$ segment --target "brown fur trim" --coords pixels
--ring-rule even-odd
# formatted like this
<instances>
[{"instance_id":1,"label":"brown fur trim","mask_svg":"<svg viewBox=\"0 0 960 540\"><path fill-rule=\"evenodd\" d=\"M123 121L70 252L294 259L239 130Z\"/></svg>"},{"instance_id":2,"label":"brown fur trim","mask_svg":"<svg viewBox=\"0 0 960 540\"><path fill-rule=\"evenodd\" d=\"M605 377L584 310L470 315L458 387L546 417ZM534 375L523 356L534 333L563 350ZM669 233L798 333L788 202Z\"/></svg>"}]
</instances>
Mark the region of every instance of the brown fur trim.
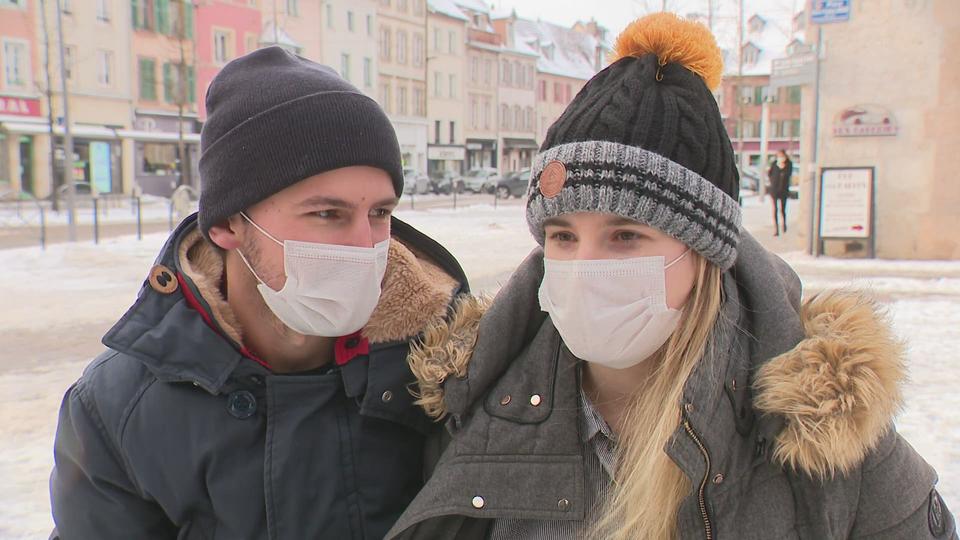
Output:
<instances>
[{"instance_id":1,"label":"brown fur trim","mask_svg":"<svg viewBox=\"0 0 960 540\"><path fill-rule=\"evenodd\" d=\"M786 426L777 437L774 458L782 464L820 479L832 478L838 473L845 474L857 466L887 431L892 420L902 403L900 385L906 378L903 343L894 336L887 314L876 300L861 292L833 291L820 294L805 303L801 313L807 337L792 350L775 358L760 368L755 386L757 393L755 405L762 413L777 414L786 419Z\"/></svg>"},{"instance_id":2,"label":"brown fur trim","mask_svg":"<svg viewBox=\"0 0 960 540\"><path fill-rule=\"evenodd\" d=\"M417 335L435 318L445 315L457 284L456 280L448 275L440 268L425 258L419 258L395 237L390 243L387 268L383 281L380 300L369 321L363 330L363 335L374 344L407 339Z\"/></svg>"},{"instance_id":3,"label":"brown fur trim","mask_svg":"<svg viewBox=\"0 0 960 540\"><path fill-rule=\"evenodd\" d=\"M466 375L468 365L478 334L480 319L491 303L489 298L463 295L456 300L451 317L438 317L427 326L422 339L412 344L408 362L412 371L417 378L419 388L411 393L417 398L416 404L422 406L428 415L437 420L442 419L446 411L443 396L443 383L449 376L462 377Z\"/></svg>"},{"instance_id":4,"label":"brown fur trim","mask_svg":"<svg viewBox=\"0 0 960 540\"><path fill-rule=\"evenodd\" d=\"M219 326L235 344L242 345L242 336L240 324L235 314L219 290L224 269L224 262L222 253L216 248L204 239L199 230L193 230L186 235L180 243L178 256L181 269L193 282L201 295L210 307L214 318Z\"/></svg>"}]
</instances>

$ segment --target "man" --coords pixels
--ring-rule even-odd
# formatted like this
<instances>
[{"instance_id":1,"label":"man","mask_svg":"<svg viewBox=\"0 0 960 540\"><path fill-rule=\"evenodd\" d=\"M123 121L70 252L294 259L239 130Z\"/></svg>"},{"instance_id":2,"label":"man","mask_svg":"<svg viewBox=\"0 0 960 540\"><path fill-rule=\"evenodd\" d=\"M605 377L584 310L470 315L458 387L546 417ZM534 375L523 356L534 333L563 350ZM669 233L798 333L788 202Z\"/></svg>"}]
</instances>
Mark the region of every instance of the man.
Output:
<instances>
[{"instance_id":1,"label":"man","mask_svg":"<svg viewBox=\"0 0 960 540\"><path fill-rule=\"evenodd\" d=\"M228 63L206 93L208 117L202 133L200 211L180 224L166 244L133 306L102 340L109 350L94 361L64 396L57 433L51 491L56 539L381 538L422 485L422 454L430 423L413 404L406 386L414 380L405 361L409 343L433 317L445 313L453 296L468 289L457 261L437 243L390 216L404 185L396 133L378 105L328 69L272 46Z\"/></svg>"},{"instance_id":2,"label":"man","mask_svg":"<svg viewBox=\"0 0 960 540\"><path fill-rule=\"evenodd\" d=\"M776 159L771 165L768 172L770 193L773 204L773 215L775 227L775 231L774 236L780 236L780 225L778 219L778 204L780 214L782 217L782 232L787 233L787 226L786 207L789 196L789 191L790 181L793 169L793 165L791 161L783 150L779 150L776 155Z\"/></svg>"}]
</instances>

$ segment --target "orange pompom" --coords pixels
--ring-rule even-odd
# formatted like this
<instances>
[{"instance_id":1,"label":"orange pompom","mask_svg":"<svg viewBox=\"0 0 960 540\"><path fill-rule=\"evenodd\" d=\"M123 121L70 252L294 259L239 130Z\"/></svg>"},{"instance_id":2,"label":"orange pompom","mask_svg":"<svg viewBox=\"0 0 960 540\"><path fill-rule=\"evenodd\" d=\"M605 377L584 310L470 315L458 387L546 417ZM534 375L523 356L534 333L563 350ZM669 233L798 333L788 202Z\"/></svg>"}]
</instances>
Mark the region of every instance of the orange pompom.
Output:
<instances>
[{"instance_id":1,"label":"orange pompom","mask_svg":"<svg viewBox=\"0 0 960 540\"><path fill-rule=\"evenodd\" d=\"M648 15L634 21L617 37L612 58L612 63L627 56L640 57L647 54L656 54L660 64L676 63L682 65L702 78L710 89L714 90L720 85L723 66L722 55L714 37L707 27L700 23L685 20L672 13L661 12Z\"/></svg>"}]
</instances>

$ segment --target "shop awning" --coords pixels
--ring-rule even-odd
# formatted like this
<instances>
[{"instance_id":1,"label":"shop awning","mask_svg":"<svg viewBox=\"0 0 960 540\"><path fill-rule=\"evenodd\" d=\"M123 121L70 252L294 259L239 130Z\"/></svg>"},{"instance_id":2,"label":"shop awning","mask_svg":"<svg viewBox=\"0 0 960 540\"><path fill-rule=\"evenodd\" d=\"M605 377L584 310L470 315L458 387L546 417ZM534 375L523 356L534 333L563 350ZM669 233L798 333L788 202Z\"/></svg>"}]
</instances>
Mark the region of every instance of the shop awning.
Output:
<instances>
[{"instance_id":1,"label":"shop awning","mask_svg":"<svg viewBox=\"0 0 960 540\"><path fill-rule=\"evenodd\" d=\"M102 126L74 125L71 129L71 133L73 137L100 139L114 139L118 138L117 131L111 128ZM10 122L2 122L0 125L4 130L10 133L35 134L42 134L49 133L49 129L48 124L44 123ZM62 126L54 126L54 133L61 136L65 133Z\"/></svg>"},{"instance_id":2,"label":"shop awning","mask_svg":"<svg viewBox=\"0 0 960 540\"><path fill-rule=\"evenodd\" d=\"M177 143L180 135L176 132L156 131L122 130L118 130L117 133L120 138L128 138L143 142L168 142ZM194 143L198 144L200 141L200 134L196 133L184 133L183 139L187 143Z\"/></svg>"},{"instance_id":3,"label":"shop awning","mask_svg":"<svg viewBox=\"0 0 960 540\"><path fill-rule=\"evenodd\" d=\"M504 138L504 148L509 149L537 149L539 146L534 139L516 138Z\"/></svg>"}]
</instances>

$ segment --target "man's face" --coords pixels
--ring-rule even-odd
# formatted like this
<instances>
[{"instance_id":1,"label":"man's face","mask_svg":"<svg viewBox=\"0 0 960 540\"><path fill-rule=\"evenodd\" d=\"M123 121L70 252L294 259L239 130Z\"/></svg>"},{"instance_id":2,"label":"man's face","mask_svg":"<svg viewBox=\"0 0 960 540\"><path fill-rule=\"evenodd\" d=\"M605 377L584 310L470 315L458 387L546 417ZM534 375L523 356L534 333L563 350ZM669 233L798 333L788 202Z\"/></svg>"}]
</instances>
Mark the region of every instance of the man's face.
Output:
<instances>
[{"instance_id":1,"label":"man's face","mask_svg":"<svg viewBox=\"0 0 960 540\"><path fill-rule=\"evenodd\" d=\"M360 247L370 247L390 237L390 217L398 202L390 176L383 169L361 166L352 166L329 171L303 180L249 208L246 212L250 219L279 241L292 240ZM232 216L231 227L236 232L240 250L263 281L274 290L281 290L285 283L283 247L269 238L240 216Z\"/></svg>"}]
</instances>

